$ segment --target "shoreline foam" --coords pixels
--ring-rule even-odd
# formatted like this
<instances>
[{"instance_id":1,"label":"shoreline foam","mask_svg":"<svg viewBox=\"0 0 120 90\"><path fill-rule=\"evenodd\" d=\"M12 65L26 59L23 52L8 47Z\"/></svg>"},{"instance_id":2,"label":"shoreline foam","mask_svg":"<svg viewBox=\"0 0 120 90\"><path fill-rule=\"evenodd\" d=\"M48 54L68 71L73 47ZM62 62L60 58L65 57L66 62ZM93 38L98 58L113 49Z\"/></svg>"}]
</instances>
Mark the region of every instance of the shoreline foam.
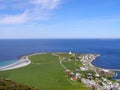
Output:
<instances>
[{"instance_id":1,"label":"shoreline foam","mask_svg":"<svg viewBox=\"0 0 120 90\"><path fill-rule=\"evenodd\" d=\"M11 70L11 69L15 69L27 66L27 65L31 64L31 61L29 59L30 56L40 54L47 54L45 53L34 53L29 55L23 56L21 57L20 60L14 63L4 66L0 67L0 71Z\"/></svg>"},{"instance_id":2,"label":"shoreline foam","mask_svg":"<svg viewBox=\"0 0 120 90\"><path fill-rule=\"evenodd\" d=\"M27 58L30 56L24 56L20 58L20 60L14 63L4 66L0 67L0 71L2 71L14 69L23 67L28 65L32 62Z\"/></svg>"}]
</instances>

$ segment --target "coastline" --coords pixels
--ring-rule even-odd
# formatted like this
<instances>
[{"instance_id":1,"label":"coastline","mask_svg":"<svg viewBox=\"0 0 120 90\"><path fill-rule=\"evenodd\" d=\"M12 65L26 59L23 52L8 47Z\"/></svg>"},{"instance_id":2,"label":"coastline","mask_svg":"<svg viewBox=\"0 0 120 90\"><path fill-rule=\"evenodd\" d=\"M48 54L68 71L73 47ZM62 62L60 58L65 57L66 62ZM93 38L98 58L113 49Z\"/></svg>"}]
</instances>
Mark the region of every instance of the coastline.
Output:
<instances>
[{"instance_id":1,"label":"coastline","mask_svg":"<svg viewBox=\"0 0 120 90\"><path fill-rule=\"evenodd\" d=\"M16 62L5 66L0 67L0 71L2 71L14 69L24 67L32 63L31 62L28 58L30 56L22 56L19 61Z\"/></svg>"},{"instance_id":2,"label":"coastline","mask_svg":"<svg viewBox=\"0 0 120 90\"><path fill-rule=\"evenodd\" d=\"M100 90L107 89L109 86L109 88L116 87L116 88L119 87L119 80L116 81L111 78L115 73L112 72L112 71L101 68L99 68L93 65L92 62L97 59L96 58L100 56L99 54L84 54L79 56L79 55L77 56L73 53L63 54L65 53L50 53L50 55L57 56L58 56L58 57L60 61L56 64L59 64L64 68L65 72L69 77L68 78L72 81L77 81L82 80L80 81L86 85L84 86L91 87L93 86L99 88ZM36 65L36 68L33 68L34 72L38 68L42 70L42 68L35 64L41 64L41 62L39 62L39 56L38 59L36 57L40 55L41 54L42 54L44 58L47 58L42 60L49 60L50 56L49 57L49 53L32 53L34 54L27 55L20 58L20 61L11 65L6 67L0 68L1 69L0 71L14 69L23 67L30 64L31 63ZM74 68L73 69L68 66L65 66L65 63L68 63L68 61L71 67L73 63L77 63L73 65ZM35 58L31 59L33 58L30 59L34 61L33 62L28 59L32 56ZM81 67L85 67L85 68L82 73L81 71L82 71ZM70 59L71 57L69 56L73 56L75 57L74 59ZM49 64L48 61L47 61L44 66L46 67L46 64ZM102 71L106 72L103 74L99 73ZM81 63L80 67L78 68L77 68L80 63ZM74 62L72 63L69 61L73 60ZM35 63L34 59L38 60ZM31 68L32 65L31 65L27 68ZM52 61L53 62L55 62L53 61L57 59L56 58ZM29 70L25 68L25 70L26 70L28 71ZM44 54L47 54L47 56L45 55L44 57ZM111 72L111 75L108 75L108 73L110 74ZM36 55L35 57L32 55ZM14 71L20 70L18 69ZM56 66L56 65L55 63L55 68ZM50 69L53 70L53 68ZM35 73L39 71L37 70L37 71ZM70 73L68 72L69 70L70 72ZM49 69L51 66L50 64L50 66ZM63 63L64 61L64 65ZM63 70L62 68L61 70ZM32 73L31 74L32 76ZM24 74L23 75L24 77Z\"/></svg>"},{"instance_id":3,"label":"coastline","mask_svg":"<svg viewBox=\"0 0 120 90\"><path fill-rule=\"evenodd\" d=\"M98 67L91 63L96 60L97 57L100 57L100 54L98 54L97 56L96 55L95 58L90 60L89 65L92 67L96 69L98 69L104 71L104 72L112 72L113 74L111 77L114 77L115 76L116 77L117 76L117 73L115 71L112 71L112 69L106 69L106 68L97 67ZM117 79L117 80L120 80L120 79ZM95 71L96 71L96 70ZM116 79L115 79L116 80Z\"/></svg>"},{"instance_id":4,"label":"coastline","mask_svg":"<svg viewBox=\"0 0 120 90\"><path fill-rule=\"evenodd\" d=\"M5 66L0 67L0 71L2 71L14 69L24 67L32 63L31 62L29 59L30 56L40 54L47 54L45 53L34 53L29 55L23 56L21 57L19 61L16 62ZM98 67L92 64L93 61L97 59L96 58L100 56L100 54L97 54L94 56L90 59L89 58L89 62L88 60L87 62L92 69L96 72L97 68L98 69L109 72L113 72L115 74L111 77L115 76L116 73L115 72L110 70L111 69L107 69L99 67Z\"/></svg>"},{"instance_id":5,"label":"coastline","mask_svg":"<svg viewBox=\"0 0 120 90\"><path fill-rule=\"evenodd\" d=\"M15 69L27 66L27 65L31 64L31 61L29 59L30 56L40 54L47 54L45 53L34 53L32 54L20 57L20 60L14 63L0 67L0 71L11 70L11 69Z\"/></svg>"}]
</instances>

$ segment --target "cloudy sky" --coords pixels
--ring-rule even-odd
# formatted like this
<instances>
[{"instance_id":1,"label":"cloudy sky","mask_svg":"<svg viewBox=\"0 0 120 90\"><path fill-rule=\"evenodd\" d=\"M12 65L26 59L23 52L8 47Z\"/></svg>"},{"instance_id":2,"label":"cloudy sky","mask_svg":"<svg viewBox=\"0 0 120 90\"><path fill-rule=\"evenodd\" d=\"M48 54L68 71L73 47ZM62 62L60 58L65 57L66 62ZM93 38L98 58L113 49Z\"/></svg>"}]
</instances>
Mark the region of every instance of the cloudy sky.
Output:
<instances>
[{"instance_id":1,"label":"cloudy sky","mask_svg":"<svg viewBox=\"0 0 120 90\"><path fill-rule=\"evenodd\" d=\"M32 38L120 38L120 0L0 0L0 39L12 39L23 38L27 39Z\"/></svg>"}]
</instances>

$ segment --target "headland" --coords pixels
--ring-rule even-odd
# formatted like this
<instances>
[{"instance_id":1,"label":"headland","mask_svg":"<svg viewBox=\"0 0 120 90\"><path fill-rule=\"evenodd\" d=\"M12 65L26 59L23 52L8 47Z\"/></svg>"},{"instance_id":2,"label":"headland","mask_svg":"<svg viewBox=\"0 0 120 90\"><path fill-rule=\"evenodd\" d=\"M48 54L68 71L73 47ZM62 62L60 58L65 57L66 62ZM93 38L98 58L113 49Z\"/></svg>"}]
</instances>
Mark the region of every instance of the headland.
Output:
<instances>
[{"instance_id":1,"label":"headland","mask_svg":"<svg viewBox=\"0 0 120 90\"><path fill-rule=\"evenodd\" d=\"M15 82L20 82L24 84L30 85L41 89L48 90L52 90L53 88L57 90L65 90L69 88L69 90L80 90L78 89L85 90L90 90L94 88L94 89L96 88L100 90L108 89L109 90L113 88L118 88L119 86L119 82L116 81L111 78L114 74L111 70L100 68L93 65L92 66L92 61L96 59L96 58L100 56L99 54L76 54L71 52L67 53L61 53L55 52L57 53L37 53L30 55L21 57L20 61L11 65L1 68L0 77L3 78L7 78L17 81ZM9 69L15 69L14 72L13 72ZM24 68L18 70L17 68L19 68L22 67ZM28 65L28 67L24 67L27 65ZM10 72L10 77L9 75Z\"/></svg>"}]
</instances>

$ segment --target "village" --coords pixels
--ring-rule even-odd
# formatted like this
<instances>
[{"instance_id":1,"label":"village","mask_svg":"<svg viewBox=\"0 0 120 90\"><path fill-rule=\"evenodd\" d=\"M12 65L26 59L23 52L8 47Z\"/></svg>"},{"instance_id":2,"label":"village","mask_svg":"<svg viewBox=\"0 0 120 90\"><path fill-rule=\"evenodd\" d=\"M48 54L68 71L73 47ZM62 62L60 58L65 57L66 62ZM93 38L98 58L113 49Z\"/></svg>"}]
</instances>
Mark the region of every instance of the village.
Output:
<instances>
[{"instance_id":1,"label":"village","mask_svg":"<svg viewBox=\"0 0 120 90\"><path fill-rule=\"evenodd\" d=\"M120 90L120 85L118 81L112 79L112 76L114 76L115 72L113 72L109 70L93 66L92 63L92 61L96 59L96 58L100 56L101 55L95 54L75 54L71 52L67 53L56 53L52 54L55 55L59 57L60 61L60 63L65 70L65 72L69 79L74 82L81 82L85 84L87 88L88 87L92 88L92 90Z\"/></svg>"}]
</instances>

